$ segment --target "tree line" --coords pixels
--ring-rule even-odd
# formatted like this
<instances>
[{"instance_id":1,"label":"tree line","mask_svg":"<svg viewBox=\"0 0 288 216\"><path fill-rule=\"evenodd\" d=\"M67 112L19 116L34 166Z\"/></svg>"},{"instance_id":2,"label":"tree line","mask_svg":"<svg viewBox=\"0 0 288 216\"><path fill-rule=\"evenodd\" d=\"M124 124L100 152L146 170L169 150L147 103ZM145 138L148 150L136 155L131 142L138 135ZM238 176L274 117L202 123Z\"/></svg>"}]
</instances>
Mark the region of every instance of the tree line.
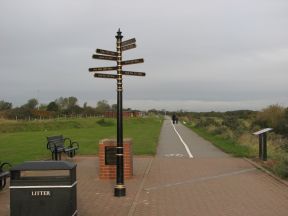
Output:
<instances>
[{"instance_id":1,"label":"tree line","mask_svg":"<svg viewBox=\"0 0 288 216\"><path fill-rule=\"evenodd\" d=\"M86 101L81 107L78 103L78 99L72 96L70 97L60 97L51 102L47 104L39 104L38 100L34 98L30 99L24 104L18 107L13 108L13 103L2 100L0 102L0 117L7 119L35 119L35 118L39 119L52 118L66 116L98 116L103 114L108 111L117 111L117 104L110 105L106 100L101 100L97 102L95 107L89 106ZM130 108L122 110L126 111L130 111Z\"/></svg>"}]
</instances>

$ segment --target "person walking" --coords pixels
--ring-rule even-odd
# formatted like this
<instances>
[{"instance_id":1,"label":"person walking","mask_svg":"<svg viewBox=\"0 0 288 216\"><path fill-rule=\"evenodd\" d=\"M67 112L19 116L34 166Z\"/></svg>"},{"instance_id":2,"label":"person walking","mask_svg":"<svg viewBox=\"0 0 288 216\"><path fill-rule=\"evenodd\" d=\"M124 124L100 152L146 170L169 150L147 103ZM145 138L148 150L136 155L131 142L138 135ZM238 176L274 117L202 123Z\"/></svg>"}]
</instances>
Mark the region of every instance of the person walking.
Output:
<instances>
[{"instance_id":1,"label":"person walking","mask_svg":"<svg viewBox=\"0 0 288 216\"><path fill-rule=\"evenodd\" d=\"M177 118L175 114L173 114L172 117L173 124L177 123L176 122L176 118Z\"/></svg>"}]
</instances>

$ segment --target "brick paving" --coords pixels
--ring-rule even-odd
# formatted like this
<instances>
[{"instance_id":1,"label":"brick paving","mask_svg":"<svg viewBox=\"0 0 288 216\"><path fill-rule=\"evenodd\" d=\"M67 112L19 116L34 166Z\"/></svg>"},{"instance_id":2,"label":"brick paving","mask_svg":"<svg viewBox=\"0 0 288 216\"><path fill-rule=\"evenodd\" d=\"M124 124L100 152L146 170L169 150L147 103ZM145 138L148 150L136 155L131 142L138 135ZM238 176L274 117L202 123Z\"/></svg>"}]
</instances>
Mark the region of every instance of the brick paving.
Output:
<instances>
[{"instance_id":1,"label":"brick paving","mask_svg":"<svg viewBox=\"0 0 288 216\"><path fill-rule=\"evenodd\" d=\"M78 178L78 184L77 188L78 196L78 205L79 215L88 216L93 216L97 215L101 216L114 215L127 216L141 182L149 161L153 158L149 157L145 157L141 158L137 157L134 158L134 166L137 167L134 171L134 175L133 179L126 180L125 184L127 188L127 196L119 198L114 196L114 190L115 180L100 180L98 173L98 158L94 157L78 157L76 161L78 165L77 170Z\"/></svg>"},{"instance_id":2,"label":"brick paving","mask_svg":"<svg viewBox=\"0 0 288 216\"><path fill-rule=\"evenodd\" d=\"M126 180L127 194L125 197L118 198L114 196L114 190L115 180L101 180L99 177L98 157L85 157L77 156L70 161L77 163L77 208L80 216L106 216L113 215L126 216L129 212L144 175L146 169L149 163L152 159L152 157L134 157L134 176L132 179ZM9 181L4 190L0 192L0 216L10 216L10 204Z\"/></svg>"},{"instance_id":3,"label":"brick paving","mask_svg":"<svg viewBox=\"0 0 288 216\"><path fill-rule=\"evenodd\" d=\"M203 216L216 215L242 215L280 216L288 215L288 188L285 184L280 183L270 176L257 169L242 159L238 159L232 158L226 159L175 159L155 158L145 184L137 201L137 205L133 215L161 215L165 216L174 215L198 215Z\"/></svg>"},{"instance_id":4,"label":"brick paving","mask_svg":"<svg viewBox=\"0 0 288 216\"><path fill-rule=\"evenodd\" d=\"M79 215L88 216L92 216L97 215L102 216L117 215L122 216L155 215L198 215L202 216L209 215L235 215L288 216L288 187L265 173L259 170L243 159L231 158L206 158L190 159L186 158L140 157L134 157L134 175L133 179L126 180L127 196L119 198L113 196L114 180L100 180L98 173L98 157L76 157L73 161L77 163L77 179L78 207ZM4 191L0 192L0 216L9 216L9 188L6 187ZM150 168L150 161L152 164Z\"/></svg>"}]
</instances>

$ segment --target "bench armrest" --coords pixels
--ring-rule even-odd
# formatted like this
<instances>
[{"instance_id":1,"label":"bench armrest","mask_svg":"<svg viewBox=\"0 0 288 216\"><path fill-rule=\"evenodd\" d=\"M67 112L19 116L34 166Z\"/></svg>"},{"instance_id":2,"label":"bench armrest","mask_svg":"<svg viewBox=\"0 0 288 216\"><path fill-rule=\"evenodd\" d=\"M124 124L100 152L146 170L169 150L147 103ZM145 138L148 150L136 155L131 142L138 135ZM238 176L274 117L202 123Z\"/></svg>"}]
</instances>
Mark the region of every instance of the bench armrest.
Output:
<instances>
[{"instance_id":1,"label":"bench armrest","mask_svg":"<svg viewBox=\"0 0 288 216\"><path fill-rule=\"evenodd\" d=\"M49 140L46 145L47 150L48 149L52 149L50 148L51 146Z\"/></svg>"},{"instance_id":2,"label":"bench armrest","mask_svg":"<svg viewBox=\"0 0 288 216\"><path fill-rule=\"evenodd\" d=\"M70 146L72 142L73 141L69 138L64 138L64 143L65 143L67 139L69 143Z\"/></svg>"},{"instance_id":3,"label":"bench armrest","mask_svg":"<svg viewBox=\"0 0 288 216\"><path fill-rule=\"evenodd\" d=\"M2 163L0 165L0 172L1 172L5 171L3 170L4 166L9 166L10 169L12 167L10 163L6 162Z\"/></svg>"},{"instance_id":4,"label":"bench armrest","mask_svg":"<svg viewBox=\"0 0 288 216\"><path fill-rule=\"evenodd\" d=\"M77 147L78 150L79 148L79 143L74 141L75 142L71 142L70 147L74 147L75 144Z\"/></svg>"},{"instance_id":5,"label":"bench armrest","mask_svg":"<svg viewBox=\"0 0 288 216\"><path fill-rule=\"evenodd\" d=\"M73 141L69 138L64 138L64 143L67 139L69 141L69 145L70 149L72 146L73 148L75 144L76 145L78 150L79 146L79 143L75 141Z\"/></svg>"}]
</instances>

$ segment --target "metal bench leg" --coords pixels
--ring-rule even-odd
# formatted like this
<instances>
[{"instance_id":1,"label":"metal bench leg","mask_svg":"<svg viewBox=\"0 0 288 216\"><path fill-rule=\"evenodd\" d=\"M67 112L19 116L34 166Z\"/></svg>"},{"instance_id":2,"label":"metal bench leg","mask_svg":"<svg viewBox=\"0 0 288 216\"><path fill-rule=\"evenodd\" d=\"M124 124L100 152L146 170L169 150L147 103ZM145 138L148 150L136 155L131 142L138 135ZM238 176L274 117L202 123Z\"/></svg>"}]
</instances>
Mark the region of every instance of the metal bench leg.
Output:
<instances>
[{"instance_id":1,"label":"metal bench leg","mask_svg":"<svg viewBox=\"0 0 288 216\"><path fill-rule=\"evenodd\" d=\"M3 189L6 185L6 177L4 177L3 182Z\"/></svg>"},{"instance_id":2,"label":"metal bench leg","mask_svg":"<svg viewBox=\"0 0 288 216\"><path fill-rule=\"evenodd\" d=\"M4 178L1 178L0 190L1 190L5 187L6 183L6 177L2 177Z\"/></svg>"},{"instance_id":3,"label":"metal bench leg","mask_svg":"<svg viewBox=\"0 0 288 216\"><path fill-rule=\"evenodd\" d=\"M54 158L57 162L58 158L58 154L59 154L56 147L54 149Z\"/></svg>"},{"instance_id":4,"label":"metal bench leg","mask_svg":"<svg viewBox=\"0 0 288 216\"><path fill-rule=\"evenodd\" d=\"M0 180L0 191L3 189L2 178Z\"/></svg>"},{"instance_id":5,"label":"metal bench leg","mask_svg":"<svg viewBox=\"0 0 288 216\"><path fill-rule=\"evenodd\" d=\"M56 152L55 155L55 159L56 161L61 160L61 152Z\"/></svg>"},{"instance_id":6,"label":"metal bench leg","mask_svg":"<svg viewBox=\"0 0 288 216\"><path fill-rule=\"evenodd\" d=\"M68 154L69 157L72 158L75 156L75 150L71 150L73 151L69 151Z\"/></svg>"}]
</instances>

